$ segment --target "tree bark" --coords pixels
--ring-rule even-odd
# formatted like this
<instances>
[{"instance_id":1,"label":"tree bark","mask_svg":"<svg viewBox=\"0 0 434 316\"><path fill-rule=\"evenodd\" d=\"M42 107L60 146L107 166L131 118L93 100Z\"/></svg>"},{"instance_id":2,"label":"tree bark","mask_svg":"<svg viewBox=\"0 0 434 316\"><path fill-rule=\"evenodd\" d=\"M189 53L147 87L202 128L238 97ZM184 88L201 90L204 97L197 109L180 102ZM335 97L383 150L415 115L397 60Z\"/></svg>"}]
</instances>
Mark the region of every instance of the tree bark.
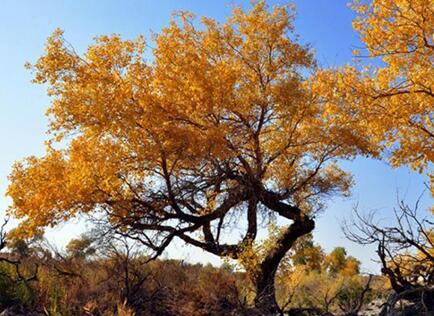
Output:
<instances>
[{"instance_id":1,"label":"tree bark","mask_svg":"<svg viewBox=\"0 0 434 316\"><path fill-rule=\"evenodd\" d=\"M275 295L275 283L274 285L276 269L269 268L271 269L259 272L255 280L256 292L255 303L255 307L259 309L262 312L267 315L269 314L274 315L281 313L281 311L277 303Z\"/></svg>"},{"instance_id":2,"label":"tree bark","mask_svg":"<svg viewBox=\"0 0 434 316\"><path fill-rule=\"evenodd\" d=\"M260 265L259 271L256 271L254 279L256 290L255 305L260 311L266 315L270 315L283 314L277 303L275 295L275 278L276 272L281 261L285 255L293 245L298 238L312 231L315 225L314 221L306 216L304 216L295 221L288 228L277 241L275 246L267 255Z\"/></svg>"}]
</instances>

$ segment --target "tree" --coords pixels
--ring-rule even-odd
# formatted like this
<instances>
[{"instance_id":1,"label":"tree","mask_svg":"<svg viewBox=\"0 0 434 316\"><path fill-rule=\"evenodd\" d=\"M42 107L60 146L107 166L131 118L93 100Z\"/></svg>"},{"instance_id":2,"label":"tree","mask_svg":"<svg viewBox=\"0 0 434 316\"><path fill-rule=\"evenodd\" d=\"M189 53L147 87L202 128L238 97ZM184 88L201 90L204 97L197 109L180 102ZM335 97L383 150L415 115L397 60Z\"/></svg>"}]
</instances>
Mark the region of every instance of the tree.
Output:
<instances>
[{"instance_id":1,"label":"tree","mask_svg":"<svg viewBox=\"0 0 434 316\"><path fill-rule=\"evenodd\" d=\"M143 273L145 263L147 262L146 257L140 255L140 249L136 249L137 245L126 239L116 236L105 236L105 238L99 238L99 244L101 256L104 256L108 259L105 265L107 270L110 271L109 275L115 275L118 285L117 287L120 293L120 297L119 301L123 302L130 307L135 307L137 301L143 300L143 284L148 281L150 274Z\"/></svg>"},{"instance_id":2,"label":"tree","mask_svg":"<svg viewBox=\"0 0 434 316\"><path fill-rule=\"evenodd\" d=\"M353 111L362 123L353 127L368 129L381 146L382 158L388 158L393 167L406 165L420 172L427 172L431 182L431 191L434 196L434 179L431 167L434 160L434 96L433 92L434 78L432 69L434 44L432 36L434 28L434 13L430 1L418 0L406 0L398 1L380 0L368 3L361 1L354 3L354 8L359 14L353 25L358 30L365 45L366 54L356 52L356 57L377 59L379 66L368 66L360 70L362 65L349 66L336 70L328 70L320 72L315 83L317 89L325 90L326 86L332 87L325 98L330 107L340 108L346 107L348 111ZM371 214L366 217L358 216L360 221L356 226L359 230L352 239L365 243L377 243L379 256L383 266L383 272L391 279L392 286L397 293L403 293L410 290L409 297L421 298L420 285L412 284L407 273L411 271L415 272L421 280L427 277L422 275L425 271L432 274L430 259L423 252L429 254L432 221L422 218L402 201L396 214L396 226L383 226L375 222ZM414 249L422 249L422 255L414 256ZM412 287L418 287L419 291L413 292ZM411 253L402 253L406 249Z\"/></svg>"},{"instance_id":3,"label":"tree","mask_svg":"<svg viewBox=\"0 0 434 316\"><path fill-rule=\"evenodd\" d=\"M350 276L355 275L359 273L360 262L355 258L351 256L347 256L347 253L344 247L336 247L330 254L325 257L324 264L325 268L331 275L339 273Z\"/></svg>"},{"instance_id":4,"label":"tree","mask_svg":"<svg viewBox=\"0 0 434 316\"><path fill-rule=\"evenodd\" d=\"M384 312L392 311L397 300L404 299L423 304L422 310L429 311L434 310L434 250L433 223L429 218L418 215L418 203L413 208L401 201L398 208L394 210L395 219L394 223L387 225L381 224L375 217L375 213L364 216L357 213L357 220L351 225L346 227L346 234L349 239L361 244L375 244L382 268L382 273L387 276L394 291L385 307Z\"/></svg>"},{"instance_id":5,"label":"tree","mask_svg":"<svg viewBox=\"0 0 434 316\"><path fill-rule=\"evenodd\" d=\"M34 298L30 284L33 282L38 280L38 263L33 263L30 268L23 260L30 253L28 245L23 242L12 241L8 240L6 229L9 219L6 218L0 226L0 307L1 309L10 307L17 303L22 304L28 303ZM3 252L7 248L18 250L11 253Z\"/></svg>"},{"instance_id":6,"label":"tree","mask_svg":"<svg viewBox=\"0 0 434 316\"><path fill-rule=\"evenodd\" d=\"M356 51L355 57L362 63L352 66L346 66L340 69L329 69L319 71L313 83L316 89L329 92L323 96L330 108L340 111L345 108L359 118L359 124L353 124L354 128L368 129L381 145L384 158L389 159L393 167L406 165L420 172L427 171L431 182L431 191L434 197L434 176L430 168L434 160L434 83L434 74L432 66L434 62L434 44L432 36L434 29L434 11L430 2L425 0L404 0L400 1L381 0L372 2L362 1L355 1L353 7L359 15L352 24L358 32L365 47L360 52ZM367 58L374 60L378 66L369 65L365 66L362 62Z\"/></svg>"},{"instance_id":7,"label":"tree","mask_svg":"<svg viewBox=\"0 0 434 316\"><path fill-rule=\"evenodd\" d=\"M85 234L83 234L78 238L72 239L66 246L66 251L69 257L74 258L78 258L83 259L91 255L95 254L96 250L94 246L93 247L94 240L89 236Z\"/></svg>"},{"instance_id":8,"label":"tree","mask_svg":"<svg viewBox=\"0 0 434 316\"><path fill-rule=\"evenodd\" d=\"M142 37L135 40L123 40L117 35L98 37L83 55L77 54L58 29L48 40L45 54L32 67L36 83L46 83L53 101L48 111L51 135L45 156L28 158L14 165L7 194L14 200L9 213L22 220L21 234L31 234L41 228L56 225L79 214L92 214L104 219L116 230L140 241L160 255L175 237L218 256L238 259L248 249L252 249L261 221L278 216L290 221L288 225L281 228L279 236L256 265L257 269L248 272L256 287L256 306L271 312L279 311L274 295L274 277L280 262L296 240L314 229L314 215L324 206L325 198L338 194L348 194L352 177L337 166L336 159L349 159L358 154L377 155L375 139L369 131L353 127L358 121L351 111L334 111L322 97L326 90L318 89L306 75L315 65L311 52L294 39L292 10L288 7L275 7L269 11L264 1L257 1L249 13L237 8L226 22L222 24L204 17L198 29L191 13L181 12L170 25L154 36L153 60L148 61L144 58L147 46ZM236 241L234 235L222 236L245 217L247 223L244 235Z\"/></svg>"},{"instance_id":9,"label":"tree","mask_svg":"<svg viewBox=\"0 0 434 316\"><path fill-rule=\"evenodd\" d=\"M324 260L324 252L320 245L314 243L312 234L307 234L297 240L297 241L292 248L290 255L290 260L294 266L303 265L307 267L311 271L320 271Z\"/></svg>"},{"instance_id":10,"label":"tree","mask_svg":"<svg viewBox=\"0 0 434 316\"><path fill-rule=\"evenodd\" d=\"M381 120L388 144L399 142L391 157L392 165L398 165L407 164L416 169L422 169L434 160L434 115L433 110L434 94L433 90L434 76L432 67L434 60L434 44L432 35L434 30L434 11L429 1L421 0L411 0L397 1L383 0L373 2L368 5L356 4L355 8L360 15L354 22L354 28L359 31L365 44L370 57L380 57L385 66L378 68L365 84L370 91L371 103L371 109L381 113Z\"/></svg>"}]
</instances>

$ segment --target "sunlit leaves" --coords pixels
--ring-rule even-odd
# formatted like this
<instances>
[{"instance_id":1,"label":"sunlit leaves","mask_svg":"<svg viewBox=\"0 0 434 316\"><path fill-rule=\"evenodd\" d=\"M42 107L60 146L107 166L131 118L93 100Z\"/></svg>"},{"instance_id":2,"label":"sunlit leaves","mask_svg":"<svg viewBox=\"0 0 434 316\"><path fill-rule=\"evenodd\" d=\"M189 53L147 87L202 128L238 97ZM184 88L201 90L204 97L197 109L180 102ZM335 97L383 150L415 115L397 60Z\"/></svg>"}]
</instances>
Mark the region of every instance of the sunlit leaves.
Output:
<instances>
[{"instance_id":1,"label":"sunlit leaves","mask_svg":"<svg viewBox=\"0 0 434 316\"><path fill-rule=\"evenodd\" d=\"M153 37L153 47L149 52L143 38L124 40L119 35L101 36L81 55L65 40L62 31L56 30L48 40L45 53L32 67L35 83L47 83L52 102L48 112L51 136L46 156L17 163L10 178L11 182L8 193L15 200L9 212L26 220L25 229L30 232L38 227L56 224L78 214L102 209L109 210L112 222L129 214L132 201L150 195L168 191L167 179L175 183L182 197L192 193L189 180L211 181L221 169L228 169L235 176L246 177L282 192L292 192L287 197L307 213L319 209L324 196L341 193L348 194L352 179L333 162L340 158L350 158L359 153L374 154L375 138L352 127L355 117L322 101L328 91L305 80L301 71L315 66L310 49L299 44L293 32L293 9L288 6L268 8L264 1L258 1L248 13L236 7L229 19L221 24L209 18L202 18L200 27L190 12L179 12L168 26ZM198 214L209 214L218 207L227 190L237 185L236 181L228 179L216 186L198 190L193 204ZM149 61L144 57L150 52L154 56ZM151 208L157 209L163 205L156 202Z\"/></svg>"}]
</instances>

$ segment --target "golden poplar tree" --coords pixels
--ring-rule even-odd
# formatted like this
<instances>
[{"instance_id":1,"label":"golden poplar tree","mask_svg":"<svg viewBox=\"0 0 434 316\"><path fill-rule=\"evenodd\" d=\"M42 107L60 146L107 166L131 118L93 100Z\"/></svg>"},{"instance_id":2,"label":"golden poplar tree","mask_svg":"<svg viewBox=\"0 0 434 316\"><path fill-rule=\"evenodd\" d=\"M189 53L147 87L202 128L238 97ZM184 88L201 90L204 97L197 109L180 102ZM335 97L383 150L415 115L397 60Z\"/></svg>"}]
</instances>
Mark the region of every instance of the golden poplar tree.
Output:
<instances>
[{"instance_id":1,"label":"golden poplar tree","mask_svg":"<svg viewBox=\"0 0 434 316\"><path fill-rule=\"evenodd\" d=\"M434 177L432 169L434 159L434 6L432 0L379 0L371 2L357 0L352 7L359 13L352 25L358 31L365 46L362 50L355 52L361 64L336 70L321 70L313 79L316 91L327 91L323 96L329 107L340 111L344 108L349 112L357 113L358 122L353 128L368 129L381 145L383 157L388 158L394 167L406 165L420 172L428 171L431 182L431 190L434 195ZM366 61L374 62L366 65Z\"/></svg>"}]
</instances>

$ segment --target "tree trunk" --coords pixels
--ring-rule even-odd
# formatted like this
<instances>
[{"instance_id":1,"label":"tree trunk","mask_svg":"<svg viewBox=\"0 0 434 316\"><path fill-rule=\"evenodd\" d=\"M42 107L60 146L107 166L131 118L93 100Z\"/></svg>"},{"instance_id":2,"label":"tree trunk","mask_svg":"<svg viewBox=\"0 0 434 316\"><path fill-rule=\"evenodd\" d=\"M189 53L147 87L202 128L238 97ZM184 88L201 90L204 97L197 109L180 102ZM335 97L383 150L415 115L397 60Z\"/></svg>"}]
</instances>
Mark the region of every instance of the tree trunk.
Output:
<instances>
[{"instance_id":1,"label":"tree trunk","mask_svg":"<svg viewBox=\"0 0 434 316\"><path fill-rule=\"evenodd\" d=\"M315 224L313 220L306 216L294 221L276 242L275 246L267 255L260 265L260 269L256 273L254 279L256 289L255 306L265 315L270 315L283 314L277 303L275 295L275 274L282 259L298 238L310 232L314 229Z\"/></svg>"},{"instance_id":2,"label":"tree trunk","mask_svg":"<svg viewBox=\"0 0 434 316\"><path fill-rule=\"evenodd\" d=\"M281 313L281 311L277 303L275 295L275 284L274 284L277 267L268 267L259 273L258 273L255 280L256 292L255 302L255 306L262 312L267 315L275 315Z\"/></svg>"}]
</instances>

